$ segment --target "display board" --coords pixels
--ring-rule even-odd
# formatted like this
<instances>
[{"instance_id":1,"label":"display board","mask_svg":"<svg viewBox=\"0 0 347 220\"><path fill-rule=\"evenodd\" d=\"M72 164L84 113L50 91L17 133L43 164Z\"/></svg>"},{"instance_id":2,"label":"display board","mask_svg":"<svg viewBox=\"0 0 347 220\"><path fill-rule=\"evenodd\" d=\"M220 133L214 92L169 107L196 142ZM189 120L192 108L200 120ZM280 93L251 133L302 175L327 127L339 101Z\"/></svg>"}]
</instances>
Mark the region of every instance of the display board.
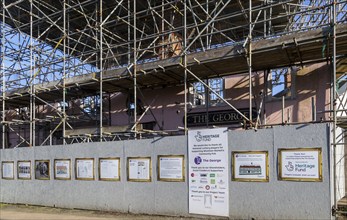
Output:
<instances>
[{"instance_id":1,"label":"display board","mask_svg":"<svg viewBox=\"0 0 347 220\"><path fill-rule=\"evenodd\" d=\"M322 161L321 148L298 148L294 149L278 149L279 175L279 180L296 181L322 181L323 177L322 176Z\"/></svg>"},{"instance_id":2,"label":"display board","mask_svg":"<svg viewBox=\"0 0 347 220\"><path fill-rule=\"evenodd\" d=\"M44 180L49 180L50 178L50 161L48 160L35 160L35 179Z\"/></svg>"},{"instance_id":3,"label":"display board","mask_svg":"<svg viewBox=\"0 0 347 220\"><path fill-rule=\"evenodd\" d=\"M232 181L247 181L268 182L269 180L269 174L268 151L237 151L232 153Z\"/></svg>"},{"instance_id":4,"label":"display board","mask_svg":"<svg viewBox=\"0 0 347 220\"><path fill-rule=\"evenodd\" d=\"M92 158L76 158L75 163L75 169L76 179L79 180L93 180L95 179L94 166L94 159Z\"/></svg>"},{"instance_id":5,"label":"display board","mask_svg":"<svg viewBox=\"0 0 347 220\"><path fill-rule=\"evenodd\" d=\"M227 128L218 128L216 129L192 130L188 131L189 175L189 213L222 216L229 216L229 179L228 150L228 145Z\"/></svg>"},{"instance_id":6,"label":"display board","mask_svg":"<svg viewBox=\"0 0 347 220\"><path fill-rule=\"evenodd\" d=\"M60 180L70 180L71 178L71 160L69 159L55 159L54 162L54 178Z\"/></svg>"},{"instance_id":7,"label":"display board","mask_svg":"<svg viewBox=\"0 0 347 220\"><path fill-rule=\"evenodd\" d=\"M128 181L143 182L150 182L151 180L151 158L149 157L128 157L127 160L127 172L128 170L127 177Z\"/></svg>"},{"instance_id":8,"label":"display board","mask_svg":"<svg viewBox=\"0 0 347 220\"><path fill-rule=\"evenodd\" d=\"M99 158L99 178L100 180L109 181L120 181L120 158Z\"/></svg>"},{"instance_id":9,"label":"display board","mask_svg":"<svg viewBox=\"0 0 347 220\"><path fill-rule=\"evenodd\" d=\"M2 164L2 169L1 171L2 175L2 179L6 179L11 180L9 179L14 179L14 162L12 161L3 161Z\"/></svg>"},{"instance_id":10,"label":"display board","mask_svg":"<svg viewBox=\"0 0 347 220\"><path fill-rule=\"evenodd\" d=\"M158 155L158 179L159 181L178 182L183 182L185 181L185 177L184 172L185 174L184 165L184 155Z\"/></svg>"},{"instance_id":11,"label":"display board","mask_svg":"<svg viewBox=\"0 0 347 220\"><path fill-rule=\"evenodd\" d=\"M31 161L18 161L17 164L17 178L20 179L27 180L31 179Z\"/></svg>"}]
</instances>

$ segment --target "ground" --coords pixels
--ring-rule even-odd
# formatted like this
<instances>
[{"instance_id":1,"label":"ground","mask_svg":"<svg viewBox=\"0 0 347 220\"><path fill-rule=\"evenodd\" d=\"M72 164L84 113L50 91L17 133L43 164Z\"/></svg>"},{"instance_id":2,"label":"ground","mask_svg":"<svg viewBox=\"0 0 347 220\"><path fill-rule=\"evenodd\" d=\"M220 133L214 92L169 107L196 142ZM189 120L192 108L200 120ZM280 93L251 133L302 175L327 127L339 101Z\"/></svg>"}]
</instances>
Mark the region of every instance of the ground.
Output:
<instances>
[{"instance_id":1,"label":"ground","mask_svg":"<svg viewBox=\"0 0 347 220\"><path fill-rule=\"evenodd\" d=\"M124 213L106 212L85 210L67 209L37 206L18 205L6 204L0 204L0 220L18 220L22 219L29 220L77 220L102 220L119 219L128 220L132 219L139 220L151 220L149 219L157 220L161 219L168 220L177 220L179 219L190 220L194 218L172 217L159 216L151 215L139 215Z\"/></svg>"}]
</instances>

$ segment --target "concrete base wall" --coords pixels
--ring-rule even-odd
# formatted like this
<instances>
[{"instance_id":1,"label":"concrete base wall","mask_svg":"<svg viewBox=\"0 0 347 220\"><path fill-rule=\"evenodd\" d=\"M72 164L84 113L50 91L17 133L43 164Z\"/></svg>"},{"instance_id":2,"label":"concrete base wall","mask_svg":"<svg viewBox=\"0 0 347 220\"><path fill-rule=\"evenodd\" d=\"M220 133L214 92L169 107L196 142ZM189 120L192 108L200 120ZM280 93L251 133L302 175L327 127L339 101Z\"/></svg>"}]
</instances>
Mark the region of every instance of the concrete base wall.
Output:
<instances>
[{"instance_id":1,"label":"concrete base wall","mask_svg":"<svg viewBox=\"0 0 347 220\"><path fill-rule=\"evenodd\" d=\"M120 141L114 142L77 144L65 146L50 146L10 149L1 150L1 161L15 161L15 173L17 173L16 165L18 160L32 160L49 159L51 163L51 180L35 180L32 163L32 180L10 180L0 179L0 202L11 203L19 203L70 208L77 208L151 214L188 216L188 180L187 141L184 136L178 136L143 140ZM264 150L269 151L270 181L265 183L245 182L236 182L229 180L230 196L230 218L291 219L330 219L331 202L329 166L329 127L325 124L315 124L313 125L285 126L268 129L243 131L232 131L228 132L229 144L229 167L231 172L231 151ZM278 148L297 148L301 147L321 147L323 159L323 182L291 182L278 180L277 153ZM53 180L53 165L54 159L71 159L73 169L76 158L85 158L95 158L95 172L96 180L92 181L75 180L75 172L72 168L72 180ZM165 182L157 181L157 155L169 155L172 154L185 154L186 171L186 182ZM126 177L126 157L150 156L152 160L152 182L128 182ZM100 157L121 157L121 181L115 182L99 181L97 164Z\"/></svg>"}]
</instances>

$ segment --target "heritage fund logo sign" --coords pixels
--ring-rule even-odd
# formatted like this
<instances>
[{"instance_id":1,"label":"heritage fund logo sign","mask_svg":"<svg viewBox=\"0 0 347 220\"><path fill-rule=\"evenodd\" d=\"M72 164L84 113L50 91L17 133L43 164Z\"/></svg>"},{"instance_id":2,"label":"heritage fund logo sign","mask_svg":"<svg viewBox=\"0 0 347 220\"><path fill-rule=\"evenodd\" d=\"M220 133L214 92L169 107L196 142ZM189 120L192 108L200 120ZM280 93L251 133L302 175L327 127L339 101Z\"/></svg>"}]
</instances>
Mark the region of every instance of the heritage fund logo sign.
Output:
<instances>
[{"instance_id":1,"label":"heritage fund logo sign","mask_svg":"<svg viewBox=\"0 0 347 220\"><path fill-rule=\"evenodd\" d=\"M228 147L227 128L219 128L216 129L192 130L188 132L189 164L189 213L222 216L229 216L229 197L228 176L229 172L228 163Z\"/></svg>"},{"instance_id":2,"label":"heritage fund logo sign","mask_svg":"<svg viewBox=\"0 0 347 220\"><path fill-rule=\"evenodd\" d=\"M322 181L322 163L321 148L299 148L295 149L279 149L279 180L305 181Z\"/></svg>"}]
</instances>

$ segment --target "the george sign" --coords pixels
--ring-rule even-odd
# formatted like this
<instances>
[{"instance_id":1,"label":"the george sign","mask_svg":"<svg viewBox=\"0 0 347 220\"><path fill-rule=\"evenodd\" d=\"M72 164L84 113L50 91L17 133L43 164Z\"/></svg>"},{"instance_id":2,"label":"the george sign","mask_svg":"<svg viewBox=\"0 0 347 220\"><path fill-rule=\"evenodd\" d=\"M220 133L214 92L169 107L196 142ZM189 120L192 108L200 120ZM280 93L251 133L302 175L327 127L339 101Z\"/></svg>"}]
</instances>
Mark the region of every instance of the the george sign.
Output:
<instances>
[{"instance_id":1,"label":"the george sign","mask_svg":"<svg viewBox=\"0 0 347 220\"><path fill-rule=\"evenodd\" d=\"M184 170L184 155L159 155L158 158L158 168L159 172L158 179L159 181L178 182L183 182L185 181Z\"/></svg>"},{"instance_id":2,"label":"the george sign","mask_svg":"<svg viewBox=\"0 0 347 220\"><path fill-rule=\"evenodd\" d=\"M188 132L189 172L189 213L222 216L229 216L229 184L228 147L227 128L219 128L216 129L192 130Z\"/></svg>"},{"instance_id":3,"label":"the george sign","mask_svg":"<svg viewBox=\"0 0 347 220\"><path fill-rule=\"evenodd\" d=\"M300 181L322 181L322 163L321 148L298 148L296 149L279 149L279 153L278 157L279 163L279 180Z\"/></svg>"},{"instance_id":4,"label":"the george sign","mask_svg":"<svg viewBox=\"0 0 347 220\"><path fill-rule=\"evenodd\" d=\"M240 123L244 121L244 118L234 110L229 110L225 111L217 111L194 113L188 113L187 118L187 125L190 126L202 126L207 124L212 125L233 124L235 124ZM239 111L247 117L249 117L249 109L239 109ZM256 109L252 109L252 118L255 120L257 116Z\"/></svg>"},{"instance_id":5,"label":"the george sign","mask_svg":"<svg viewBox=\"0 0 347 220\"><path fill-rule=\"evenodd\" d=\"M232 152L232 180L237 181L252 181L267 182L269 181L268 158L268 151L241 151L239 152Z\"/></svg>"}]
</instances>

